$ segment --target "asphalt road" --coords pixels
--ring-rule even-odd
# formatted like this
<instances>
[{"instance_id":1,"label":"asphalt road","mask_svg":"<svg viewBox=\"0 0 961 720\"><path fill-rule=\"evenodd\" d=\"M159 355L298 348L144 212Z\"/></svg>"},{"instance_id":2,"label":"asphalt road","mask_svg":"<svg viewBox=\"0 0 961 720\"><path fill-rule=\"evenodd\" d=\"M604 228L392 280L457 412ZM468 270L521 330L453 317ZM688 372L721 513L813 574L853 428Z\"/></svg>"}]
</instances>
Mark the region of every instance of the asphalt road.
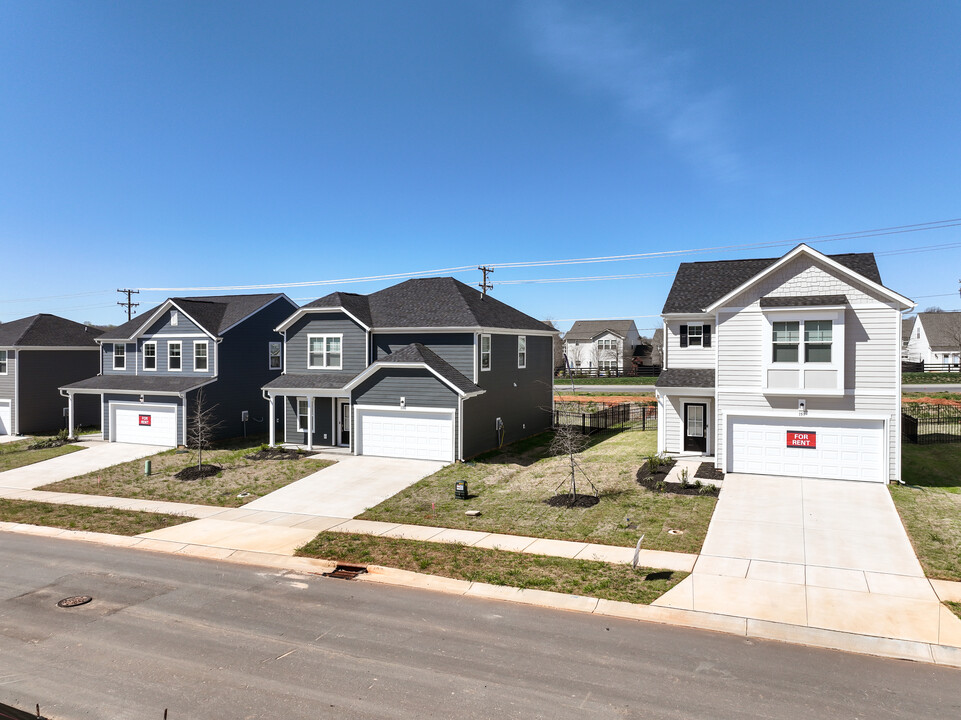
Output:
<instances>
[{"instance_id":1,"label":"asphalt road","mask_svg":"<svg viewBox=\"0 0 961 720\"><path fill-rule=\"evenodd\" d=\"M700 718L961 718L961 671L681 629L384 586L0 532L0 702L31 709L38 702L45 717L160 719L166 707L170 718L236 719L245 718ZM68 610L56 608L56 600L75 594L92 594L94 602Z\"/></svg>"},{"instance_id":2,"label":"asphalt road","mask_svg":"<svg viewBox=\"0 0 961 720\"><path fill-rule=\"evenodd\" d=\"M654 393L655 389L654 385L581 385L575 384L575 390L579 392L621 392L625 394ZM909 384L903 384L901 392L921 392L925 393L944 392L961 392L961 384ZM554 384L554 392L570 391L570 385Z\"/></svg>"}]
</instances>

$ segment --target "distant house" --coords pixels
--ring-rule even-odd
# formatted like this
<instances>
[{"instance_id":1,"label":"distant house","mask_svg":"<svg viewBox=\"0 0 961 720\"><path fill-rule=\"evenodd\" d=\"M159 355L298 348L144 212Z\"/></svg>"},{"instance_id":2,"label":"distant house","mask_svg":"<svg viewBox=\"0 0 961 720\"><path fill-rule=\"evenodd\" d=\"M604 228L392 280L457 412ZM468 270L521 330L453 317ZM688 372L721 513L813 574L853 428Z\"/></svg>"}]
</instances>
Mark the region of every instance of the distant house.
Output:
<instances>
[{"instance_id":1,"label":"distant house","mask_svg":"<svg viewBox=\"0 0 961 720\"><path fill-rule=\"evenodd\" d=\"M571 368L622 372L632 366L635 349L640 343L640 336L633 320L577 320L564 337L564 350Z\"/></svg>"},{"instance_id":2,"label":"distant house","mask_svg":"<svg viewBox=\"0 0 961 720\"><path fill-rule=\"evenodd\" d=\"M99 350L96 339L103 331L55 315L40 314L0 324L0 435L20 435L56 431L65 427L64 409L68 405L59 392L60 385L80 379L97 372L99 365ZM99 426L97 402L88 402L78 406L75 419L78 424Z\"/></svg>"},{"instance_id":3,"label":"distant house","mask_svg":"<svg viewBox=\"0 0 961 720\"><path fill-rule=\"evenodd\" d=\"M906 360L913 362L921 362L925 364L939 364L947 366L961 366L961 312L920 312L911 321L911 327L906 350Z\"/></svg>"},{"instance_id":4,"label":"distant house","mask_svg":"<svg viewBox=\"0 0 961 720\"><path fill-rule=\"evenodd\" d=\"M633 363L635 367L645 367L660 366L662 360L663 338L663 330L659 327L651 338L641 337L640 344L635 347L633 359Z\"/></svg>"}]
</instances>

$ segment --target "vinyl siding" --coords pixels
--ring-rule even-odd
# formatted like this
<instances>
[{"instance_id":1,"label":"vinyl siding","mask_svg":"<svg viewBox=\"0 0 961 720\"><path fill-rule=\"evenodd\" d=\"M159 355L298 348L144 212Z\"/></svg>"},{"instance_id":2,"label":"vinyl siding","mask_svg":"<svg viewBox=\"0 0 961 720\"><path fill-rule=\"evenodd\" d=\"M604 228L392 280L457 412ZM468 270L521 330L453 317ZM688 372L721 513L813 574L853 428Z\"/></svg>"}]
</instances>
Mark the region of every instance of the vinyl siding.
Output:
<instances>
[{"instance_id":1,"label":"vinyl siding","mask_svg":"<svg viewBox=\"0 0 961 720\"><path fill-rule=\"evenodd\" d=\"M716 351L718 343L717 333L712 319L705 318L704 320L676 321L668 322L666 338L668 363L670 368L681 368L704 369L714 368L716 363ZM680 326L692 324L702 324L711 325L712 347L697 346L684 348L680 347Z\"/></svg>"},{"instance_id":2,"label":"vinyl siding","mask_svg":"<svg viewBox=\"0 0 961 720\"><path fill-rule=\"evenodd\" d=\"M333 398L317 397L313 399L314 407L314 446L333 446L337 444L334 434L334 428L332 410ZM283 403L284 421L286 436L277 438L278 442L284 442L301 445L306 445L306 432L298 431L297 426L297 396L288 396L281 399Z\"/></svg>"},{"instance_id":3,"label":"vinyl siding","mask_svg":"<svg viewBox=\"0 0 961 720\"><path fill-rule=\"evenodd\" d=\"M18 361L17 352L11 348L6 348L7 352L7 373L4 375L0 375L0 399L10 401L11 409L11 423L10 434L19 434L20 432L17 426L16 385L16 381Z\"/></svg>"},{"instance_id":4,"label":"vinyl siding","mask_svg":"<svg viewBox=\"0 0 961 720\"><path fill-rule=\"evenodd\" d=\"M124 370L113 370L113 353L114 343L105 342L101 344L102 366L102 374L107 375L135 375L137 366L137 343L126 343L126 361Z\"/></svg>"},{"instance_id":5,"label":"vinyl siding","mask_svg":"<svg viewBox=\"0 0 961 720\"><path fill-rule=\"evenodd\" d=\"M681 409L679 397L669 396L664 398L663 406L664 410L663 417L658 417L658 424L663 423L664 443L664 448L659 448L659 452L677 453L681 452L681 433L680 429L681 423L680 415Z\"/></svg>"},{"instance_id":6,"label":"vinyl siding","mask_svg":"<svg viewBox=\"0 0 961 720\"><path fill-rule=\"evenodd\" d=\"M88 350L25 350L18 353L20 361L19 372L21 405L17 421L18 434L23 434L56 431L67 426L63 411L69 404L68 399L60 395L59 388L64 385L97 375L99 367L98 351L95 347ZM78 394L74 398L74 426L99 426L99 396Z\"/></svg>"},{"instance_id":7,"label":"vinyl siding","mask_svg":"<svg viewBox=\"0 0 961 720\"><path fill-rule=\"evenodd\" d=\"M109 422L110 418L110 403L113 402L138 404L140 396L129 394L104 394L103 398L101 426L104 440L109 440L110 436ZM186 445L183 433L184 408L180 398L170 396L152 395L144 395L144 404L175 404L177 408L176 412L177 422L177 445Z\"/></svg>"},{"instance_id":8,"label":"vinyl siding","mask_svg":"<svg viewBox=\"0 0 961 720\"><path fill-rule=\"evenodd\" d=\"M217 363L218 343L210 338L184 337L178 337L170 335L145 337L137 341L136 361L138 365L138 374L145 375L164 375L210 377L214 376ZM206 371L195 371L194 366L194 344L198 341L207 343L208 367ZM144 369L143 344L155 341L157 349L157 370L148 370ZM181 371L169 371L169 343L178 340L181 344Z\"/></svg>"},{"instance_id":9,"label":"vinyl siding","mask_svg":"<svg viewBox=\"0 0 961 720\"><path fill-rule=\"evenodd\" d=\"M414 342L423 344L467 377L473 380L474 356L474 335L470 333L406 333L402 334L377 334L373 335L374 359L378 360Z\"/></svg>"},{"instance_id":10,"label":"vinyl siding","mask_svg":"<svg viewBox=\"0 0 961 720\"><path fill-rule=\"evenodd\" d=\"M333 313L309 314L299 320L286 331L287 340L285 349L286 369L287 374L322 373L326 372L337 373L358 373L367 367L367 343L366 332L345 314L339 312ZM342 369L307 369L307 336L313 334L342 334Z\"/></svg>"}]
</instances>

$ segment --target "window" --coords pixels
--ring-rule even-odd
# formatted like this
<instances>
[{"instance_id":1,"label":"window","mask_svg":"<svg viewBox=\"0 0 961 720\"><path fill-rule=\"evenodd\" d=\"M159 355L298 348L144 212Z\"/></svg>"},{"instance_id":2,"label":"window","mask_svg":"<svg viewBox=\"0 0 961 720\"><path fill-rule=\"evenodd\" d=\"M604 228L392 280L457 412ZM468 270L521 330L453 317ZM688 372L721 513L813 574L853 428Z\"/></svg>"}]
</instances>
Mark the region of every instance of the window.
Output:
<instances>
[{"instance_id":1,"label":"window","mask_svg":"<svg viewBox=\"0 0 961 720\"><path fill-rule=\"evenodd\" d=\"M308 368L315 369L342 369L342 335L308 335Z\"/></svg>"},{"instance_id":2,"label":"window","mask_svg":"<svg viewBox=\"0 0 961 720\"><path fill-rule=\"evenodd\" d=\"M179 316L178 312L174 310L175 311L171 311L170 322L170 326L177 326L179 321Z\"/></svg>"},{"instance_id":3,"label":"window","mask_svg":"<svg viewBox=\"0 0 961 720\"><path fill-rule=\"evenodd\" d=\"M773 362L798 362L799 322L773 322Z\"/></svg>"},{"instance_id":4,"label":"window","mask_svg":"<svg viewBox=\"0 0 961 720\"><path fill-rule=\"evenodd\" d=\"M0 375L6 375L8 371L7 368L7 350L0 350Z\"/></svg>"},{"instance_id":5,"label":"window","mask_svg":"<svg viewBox=\"0 0 961 720\"><path fill-rule=\"evenodd\" d=\"M269 369L274 370L278 370L282 368L282 342L271 342L268 344L269 348Z\"/></svg>"},{"instance_id":6,"label":"window","mask_svg":"<svg viewBox=\"0 0 961 720\"><path fill-rule=\"evenodd\" d=\"M113 349L113 369L118 370L125 370L125 354L126 348L125 344L114 344Z\"/></svg>"},{"instance_id":7,"label":"window","mask_svg":"<svg viewBox=\"0 0 961 720\"><path fill-rule=\"evenodd\" d=\"M805 362L818 362L831 363L832 328L832 320L809 320L804 322Z\"/></svg>"},{"instance_id":8,"label":"window","mask_svg":"<svg viewBox=\"0 0 961 720\"><path fill-rule=\"evenodd\" d=\"M308 432L309 410L308 401L305 399L297 399L297 429L301 432Z\"/></svg>"},{"instance_id":9,"label":"window","mask_svg":"<svg viewBox=\"0 0 961 720\"><path fill-rule=\"evenodd\" d=\"M480 360L480 369L483 371L489 371L491 368L491 336L487 334L482 334L480 348L481 355Z\"/></svg>"},{"instance_id":10,"label":"window","mask_svg":"<svg viewBox=\"0 0 961 720\"><path fill-rule=\"evenodd\" d=\"M143 345L143 364L144 370L157 370L156 342L145 342Z\"/></svg>"},{"instance_id":11,"label":"window","mask_svg":"<svg viewBox=\"0 0 961 720\"><path fill-rule=\"evenodd\" d=\"M518 368L521 369L526 368L526 336L518 336L517 342L518 354Z\"/></svg>"},{"instance_id":12,"label":"window","mask_svg":"<svg viewBox=\"0 0 961 720\"><path fill-rule=\"evenodd\" d=\"M208 371L208 345L206 341L194 341L194 371Z\"/></svg>"},{"instance_id":13,"label":"window","mask_svg":"<svg viewBox=\"0 0 961 720\"><path fill-rule=\"evenodd\" d=\"M171 371L180 371L182 368L181 343L180 341L172 341L168 343L168 369Z\"/></svg>"},{"instance_id":14,"label":"window","mask_svg":"<svg viewBox=\"0 0 961 720\"><path fill-rule=\"evenodd\" d=\"M688 346L702 346L703 336L703 325L688 325Z\"/></svg>"}]
</instances>

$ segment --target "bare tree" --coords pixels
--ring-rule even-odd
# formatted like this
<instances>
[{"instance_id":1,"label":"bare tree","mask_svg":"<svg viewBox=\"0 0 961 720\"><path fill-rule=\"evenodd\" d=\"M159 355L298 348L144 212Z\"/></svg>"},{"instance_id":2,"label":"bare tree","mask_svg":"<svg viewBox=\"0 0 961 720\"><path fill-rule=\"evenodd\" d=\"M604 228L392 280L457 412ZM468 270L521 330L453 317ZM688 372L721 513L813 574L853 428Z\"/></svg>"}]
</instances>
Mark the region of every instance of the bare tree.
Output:
<instances>
[{"instance_id":1,"label":"bare tree","mask_svg":"<svg viewBox=\"0 0 961 720\"><path fill-rule=\"evenodd\" d=\"M558 368L563 367L564 361L564 344L559 332L553 336L553 366L555 370ZM555 321L550 318L546 318L543 322L547 325L556 330L557 328Z\"/></svg>"},{"instance_id":2,"label":"bare tree","mask_svg":"<svg viewBox=\"0 0 961 720\"><path fill-rule=\"evenodd\" d=\"M570 504L573 505L577 500L578 495L577 488L577 476L579 472L592 489L594 497L598 497L599 493L597 488L577 462L576 456L586 448L589 442L589 437L581 433L574 427L565 425L556 428L550 447L550 454L557 456L567 455L570 463L570 472L555 490L559 490L561 486L566 484L569 489Z\"/></svg>"},{"instance_id":3,"label":"bare tree","mask_svg":"<svg viewBox=\"0 0 961 720\"><path fill-rule=\"evenodd\" d=\"M217 418L218 405L209 405L203 387L197 393L195 398L192 412L190 413L187 434L188 447L198 450L198 470L202 470L203 466L202 457L204 450L209 450L216 432L224 423Z\"/></svg>"}]
</instances>

